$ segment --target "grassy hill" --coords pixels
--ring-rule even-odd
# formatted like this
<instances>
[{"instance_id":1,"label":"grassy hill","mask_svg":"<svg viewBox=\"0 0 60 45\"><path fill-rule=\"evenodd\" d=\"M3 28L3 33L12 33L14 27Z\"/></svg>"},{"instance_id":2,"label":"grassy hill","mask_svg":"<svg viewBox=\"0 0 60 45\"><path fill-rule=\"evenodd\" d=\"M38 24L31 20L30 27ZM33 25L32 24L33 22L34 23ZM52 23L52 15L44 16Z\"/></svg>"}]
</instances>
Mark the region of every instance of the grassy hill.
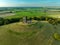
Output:
<instances>
[{"instance_id":1,"label":"grassy hill","mask_svg":"<svg viewBox=\"0 0 60 45\"><path fill-rule=\"evenodd\" d=\"M0 45L60 45L60 41L54 39L53 35L55 32L60 33L60 28L59 27L60 25L55 26L55 25L50 24L47 22L41 21L43 22L38 22L31 24L27 25L29 24L17 23L13 23L8 25L0 26Z\"/></svg>"}]
</instances>

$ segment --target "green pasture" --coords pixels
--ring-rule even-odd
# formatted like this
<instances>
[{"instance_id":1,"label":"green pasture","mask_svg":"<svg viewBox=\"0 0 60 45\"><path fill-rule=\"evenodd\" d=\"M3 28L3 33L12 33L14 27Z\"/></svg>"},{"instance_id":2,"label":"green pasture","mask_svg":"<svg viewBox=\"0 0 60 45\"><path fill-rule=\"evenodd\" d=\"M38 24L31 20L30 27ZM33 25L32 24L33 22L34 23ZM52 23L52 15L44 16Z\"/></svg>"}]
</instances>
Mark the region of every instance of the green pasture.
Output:
<instances>
[{"instance_id":1,"label":"green pasture","mask_svg":"<svg viewBox=\"0 0 60 45\"><path fill-rule=\"evenodd\" d=\"M28 25L29 24L24 25L19 23L21 22L17 23L13 23L8 25L0 26L0 45L60 45L60 41L59 40L55 40L54 35L54 33L59 33L60 31L60 26L59 28L60 25L57 25L56 29L55 26L51 24L47 23L49 22L45 22L41 21L43 22L38 22Z\"/></svg>"},{"instance_id":2,"label":"green pasture","mask_svg":"<svg viewBox=\"0 0 60 45\"><path fill-rule=\"evenodd\" d=\"M29 17L36 17L45 16L46 14L46 13L33 11L29 12L31 11L27 12L22 11L20 12L16 12L15 15L11 16L4 17L7 18L18 18L26 16Z\"/></svg>"}]
</instances>

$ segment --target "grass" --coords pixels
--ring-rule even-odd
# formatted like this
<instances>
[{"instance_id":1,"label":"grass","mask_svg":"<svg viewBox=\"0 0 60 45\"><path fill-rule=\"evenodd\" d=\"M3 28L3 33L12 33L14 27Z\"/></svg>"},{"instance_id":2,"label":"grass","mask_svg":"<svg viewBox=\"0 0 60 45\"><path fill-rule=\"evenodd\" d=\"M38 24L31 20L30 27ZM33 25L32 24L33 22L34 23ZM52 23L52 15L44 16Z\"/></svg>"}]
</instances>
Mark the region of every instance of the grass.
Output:
<instances>
[{"instance_id":1,"label":"grass","mask_svg":"<svg viewBox=\"0 0 60 45\"><path fill-rule=\"evenodd\" d=\"M60 24L58 25L56 25L56 29L55 28L54 29L55 25L53 25L49 23L44 21L44 23L42 20L41 22L37 22L29 25L28 24L24 25L24 24L19 22L6 25L2 26L0 26L0 45L60 45L60 41L56 40L55 41L56 37L53 37L56 36L55 32L60 33ZM32 12L34 13L30 12L17 12L16 15L12 16L4 17L6 18L10 18L8 19L15 18L19 18L25 16L31 17L30 16L32 17L37 16L39 16L37 17L44 15L45 13L40 12L42 13L38 12ZM52 16L52 17L54 16L50 15L48 16ZM57 16L57 15L56 14L56 16ZM54 34L55 35L53 35L53 34ZM59 38L59 40L60 40L60 39Z\"/></svg>"},{"instance_id":2,"label":"grass","mask_svg":"<svg viewBox=\"0 0 60 45\"><path fill-rule=\"evenodd\" d=\"M6 18L10 19L13 18L20 18L25 16L30 17L35 17L46 16L56 18L60 18L59 14L60 16L60 13L58 12L54 12L50 11L49 13L49 11L45 13L46 12L38 11L19 11L21 12L16 12L15 15L3 17Z\"/></svg>"},{"instance_id":3,"label":"grass","mask_svg":"<svg viewBox=\"0 0 60 45\"><path fill-rule=\"evenodd\" d=\"M54 37L56 40L60 40L60 34L56 33L54 33Z\"/></svg>"},{"instance_id":4,"label":"grass","mask_svg":"<svg viewBox=\"0 0 60 45\"><path fill-rule=\"evenodd\" d=\"M26 12L22 11L20 12L16 12L15 15L4 17L7 18L18 18L26 16L31 17L35 17L35 16L39 17L45 15L45 13L40 11L41 12L37 12L31 11L33 12Z\"/></svg>"},{"instance_id":5,"label":"grass","mask_svg":"<svg viewBox=\"0 0 60 45\"><path fill-rule=\"evenodd\" d=\"M31 26L27 25L20 24L20 22L18 23L14 23L2 26L0 26L0 45L50 45L51 44L52 45L52 43L54 44L56 43L53 43L55 41L57 40L54 40L53 36L52 35L54 34L55 30L52 25L47 22L37 22L33 24L29 25ZM41 26L43 27L40 27Z\"/></svg>"}]
</instances>

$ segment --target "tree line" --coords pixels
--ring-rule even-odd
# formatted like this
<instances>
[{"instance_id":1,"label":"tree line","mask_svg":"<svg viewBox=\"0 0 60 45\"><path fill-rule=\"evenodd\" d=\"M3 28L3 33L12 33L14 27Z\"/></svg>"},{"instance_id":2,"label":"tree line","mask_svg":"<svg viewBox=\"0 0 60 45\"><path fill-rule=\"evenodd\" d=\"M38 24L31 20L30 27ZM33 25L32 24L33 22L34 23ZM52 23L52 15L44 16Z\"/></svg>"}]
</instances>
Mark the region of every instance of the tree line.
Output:
<instances>
[{"instance_id":1,"label":"tree line","mask_svg":"<svg viewBox=\"0 0 60 45\"><path fill-rule=\"evenodd\" d=\"M29 17L25 16L26 19L24 20L28 21L36 20L39 21L48 21L49 23L55 25L53 24L57 24L60 23L60 19L56 18L48 17L44 16L38 17ZM17 22L21 22L25 19L22 18L24 17L16 18L9 18L11 19L7 18L9 19L1 18L0 16L0 26L3 25L4 25Z\"/></svg>"}]
</instances>

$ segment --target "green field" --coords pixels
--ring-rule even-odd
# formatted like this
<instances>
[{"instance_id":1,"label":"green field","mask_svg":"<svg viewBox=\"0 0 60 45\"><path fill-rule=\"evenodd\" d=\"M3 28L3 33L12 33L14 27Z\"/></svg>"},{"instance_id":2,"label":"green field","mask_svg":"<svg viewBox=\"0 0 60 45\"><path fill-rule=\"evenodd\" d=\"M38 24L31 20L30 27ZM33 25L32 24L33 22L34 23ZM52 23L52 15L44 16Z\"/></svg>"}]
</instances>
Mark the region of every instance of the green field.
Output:
<instances>
[{"instance_id":1,"label":"green field","mask_svg":"<svg viewBox=\"0 0 60 45\"><path fill-rule=\"evenodd\" d=\"M22 11L20 12L16 12L15 15L4 17L7 18L17 18L26 16L29 17L36 17L45 16L47 14L45 13L40 11L36 12L38 11L32 11L26 12Z\"/></svg>"},{"instance_id":2,"label":"green field","mask_svg":"<svg viewBox=\"0 0 60 45\"><path fill-rule=\"evenodd\" d=\"M54 25L47 23L49 22L38 22L28 25L27 23L26 25L22 23L21 25L20 22L19 23L15 23L7 25L1 26L0 27L0 45L60 45L60 41L54 39L53 34L57 32L58 34L60 31L60 27L59 29L60 24L56 26L56 29L54 28L55 26L52 26Z\"/></svg>"},{"instance_id":3,"label":"green field","mask_svg":"<svg viewBox=\"0 0 60 45\"><path fill-rule=\"evenodd\" d=\"M27 9L19 9L22 11L16 11L16 8L15 10L13 9L15 11L14 14L16 15L6 16L1 18L0 21L0 26L1 24L0 29L0 45L60 45L60 12L55 10L56 11L50 11L50 10L46 12L44 12L45 7L43 10L38 10L41 8L36 8L38 9L34 8L35 9L30 8L25 8ZM20 21L21 16L23 18L25 16L29 17L27 18L32 17L33 18L32 23L25 23L22 21ZM36 18L37 17L36 21L35 19L34 21L34 16ZM38 20L39 17L40 20ZM42 18L40 17L43 16ZM48 17L48 21L47 19Z\"/></svg>"},{"instance_id":4,"label":"green field","mask_svg":"<svg viewBox=\"0 0 60 45\"><path fill-rule=\"evenodd\" d=\"M16 15L8 16L4 17L7 18L18 18L26 16L29 17L38 17L45 16L48 17L46 16L56 18L60 18L60 12L56 10L54 11L55 10L51 11L50 10L46 12L45 12L41 10L42 11L37 11L34 10L30 11L20 11L13 13Z\"/></svg>"}]
</instances>

